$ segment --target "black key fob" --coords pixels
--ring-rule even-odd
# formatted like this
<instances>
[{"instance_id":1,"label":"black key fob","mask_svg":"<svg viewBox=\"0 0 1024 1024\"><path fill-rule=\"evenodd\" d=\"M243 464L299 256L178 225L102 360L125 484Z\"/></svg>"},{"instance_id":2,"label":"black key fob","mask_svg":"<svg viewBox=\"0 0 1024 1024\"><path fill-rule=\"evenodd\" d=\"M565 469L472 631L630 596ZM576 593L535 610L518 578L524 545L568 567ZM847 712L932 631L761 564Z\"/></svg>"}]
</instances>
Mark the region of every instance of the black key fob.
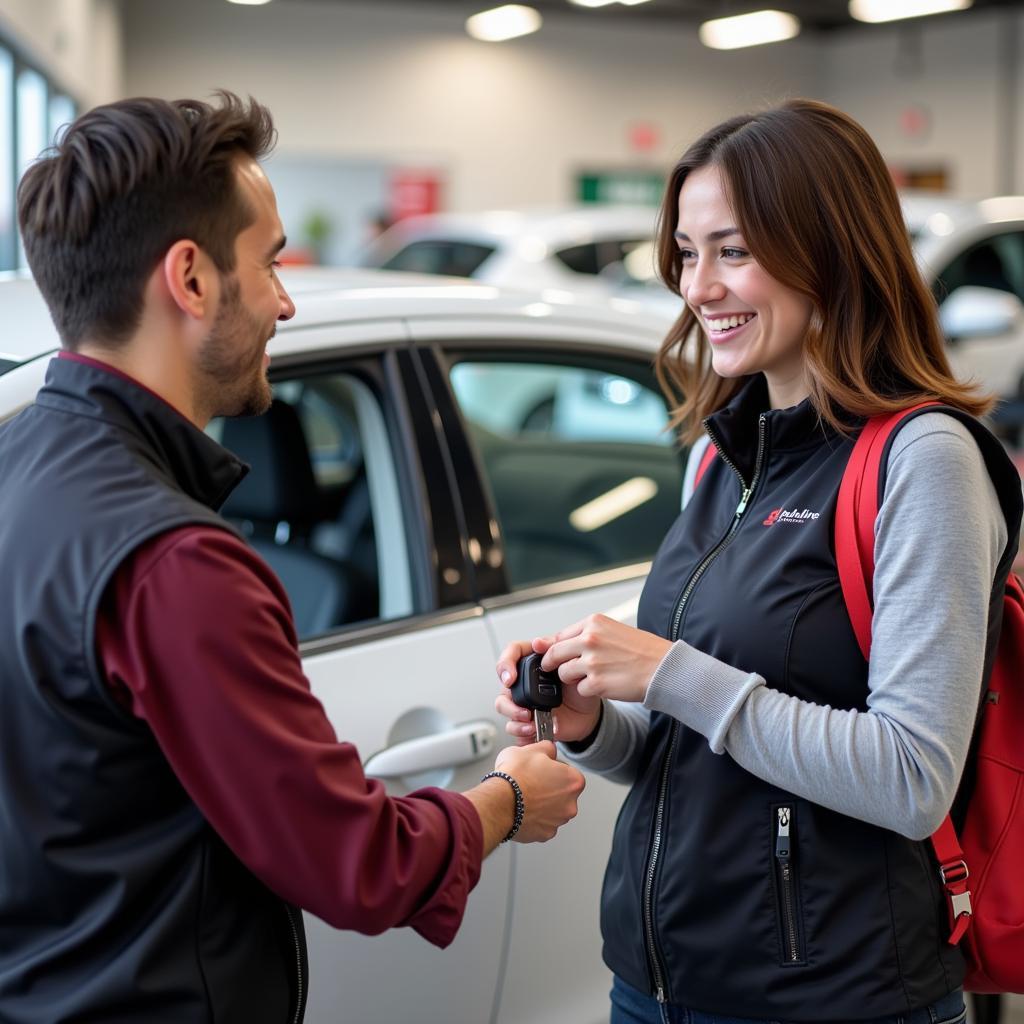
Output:
<instances>
[{"instance_id":1,"label":"black key fob","mask_svg":"<svg viewBox=\"0 0 1024 1024\"><path fill-rule=\"evenodd\" d=\"M541 669L542 655L533 652L520 659L517 665L517 677L510 691L512 699L518 706L532 710L551 710L562 705L562 684L556 672L548 672Z\"/></svg>"}]
</instances>

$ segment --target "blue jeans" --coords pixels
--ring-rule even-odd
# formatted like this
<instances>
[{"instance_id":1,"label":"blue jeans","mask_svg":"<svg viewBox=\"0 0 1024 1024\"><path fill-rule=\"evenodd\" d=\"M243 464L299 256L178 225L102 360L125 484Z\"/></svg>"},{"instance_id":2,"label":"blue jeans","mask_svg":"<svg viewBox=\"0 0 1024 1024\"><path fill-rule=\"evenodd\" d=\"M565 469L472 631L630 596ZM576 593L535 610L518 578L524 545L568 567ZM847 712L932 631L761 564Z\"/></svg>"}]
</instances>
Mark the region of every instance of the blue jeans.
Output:
<instances>
[{"instance_id":1,"label":"blue jeans","mask_svg":"<svg viewBox=\"0 0 1024 1024\"><path fill-rule=\"evenodd\" d=\"M781 1021L730 1017L707 1013L673 1005L659 1005L656 999L633 988L615 976L611 993L612 1010L609 1024L786 1024ZM927 1007L909 1012L850 1024L965 1024L966 1012L962 991L958 989Z\"/></svg>"}]
</instances>

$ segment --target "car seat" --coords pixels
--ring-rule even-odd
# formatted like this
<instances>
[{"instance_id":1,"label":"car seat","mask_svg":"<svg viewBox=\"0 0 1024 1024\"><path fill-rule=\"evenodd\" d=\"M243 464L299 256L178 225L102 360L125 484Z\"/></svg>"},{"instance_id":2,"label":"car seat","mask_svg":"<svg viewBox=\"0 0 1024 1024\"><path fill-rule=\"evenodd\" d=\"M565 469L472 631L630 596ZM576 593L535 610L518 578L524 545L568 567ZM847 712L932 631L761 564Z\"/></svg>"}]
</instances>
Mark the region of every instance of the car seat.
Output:
<instances>
[{"instance_id":1,"label":"car seat","mask_svg":"<svg viewBox=\"0 0 1024 1024\"><path fill-rule=\"evenodd\" d=\"M359 574L352 566L312 550L308 545L309 534L319 518L319 494L302 425L294 407L276 398L266 415L225 419L221 443L253 468L227 500L220 512L242 529L254 547L277 574L287 589L299 637L310 636L359 617L357 611L361 589Z\"/></svg>"}]
</instances>

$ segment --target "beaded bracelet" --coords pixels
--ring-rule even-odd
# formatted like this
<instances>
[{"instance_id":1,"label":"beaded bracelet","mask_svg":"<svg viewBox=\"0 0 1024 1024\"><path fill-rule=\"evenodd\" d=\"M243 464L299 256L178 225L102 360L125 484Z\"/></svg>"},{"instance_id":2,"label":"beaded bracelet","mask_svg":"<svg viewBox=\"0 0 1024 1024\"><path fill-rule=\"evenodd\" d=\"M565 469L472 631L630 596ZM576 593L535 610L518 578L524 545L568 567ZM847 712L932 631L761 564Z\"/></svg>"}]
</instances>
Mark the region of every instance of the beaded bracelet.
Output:
<instances>
[{"instance_id":1,"label":"beaded bracelet","mask_svg":"<svg viewBox=\"0 0 1024 1024\"><path fill-rule=\"evenodd\" d=\"M492 777L504 779L510 784L514 792L515 802L514 820L511 829L501 842L507 842L515 837L521 826L525 811L525 805L522 791L516 780L508 773L498 770L494 770L482 776L481 783Z\"/></svg>"}]
</instances>

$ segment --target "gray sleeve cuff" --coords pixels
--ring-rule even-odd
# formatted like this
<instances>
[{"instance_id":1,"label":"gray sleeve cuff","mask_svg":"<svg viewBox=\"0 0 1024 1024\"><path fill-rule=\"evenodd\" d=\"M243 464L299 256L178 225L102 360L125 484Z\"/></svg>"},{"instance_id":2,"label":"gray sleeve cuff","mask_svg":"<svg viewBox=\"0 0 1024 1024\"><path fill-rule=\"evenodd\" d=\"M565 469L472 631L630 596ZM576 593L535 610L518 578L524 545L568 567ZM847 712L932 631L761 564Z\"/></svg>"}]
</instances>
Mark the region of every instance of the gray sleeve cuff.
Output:
<instances>
[{"instance_id":1,"label":"gray sleeve cuff","mask_svg":"<svg viewBox=\"0 0 1024 1024\"><path fill-rule=\"evenodd\" d=\"M616 782L630 783L635 779L637 763L649 728L650 712L641 705L605 700L603 706L603 714L600 726L592 742L583 752L573 752L564 743L558 746L564 760L582 769L596 773Z\"/></svg>"},{"instance_id":2,"label":"gray sleeve cuff","mask_svg":"<svg viewBox=\"0 0 1024 1024\"><path fill-rule=\"evenodd\" d=\"M650 710L666 713L706 737L713 752L724 753L726 735L735 716L753 690L766 684L763 677L734 668L678 640L672 647L659 665L648 686L643 705Z\"/></svg>"}]
</instances>

